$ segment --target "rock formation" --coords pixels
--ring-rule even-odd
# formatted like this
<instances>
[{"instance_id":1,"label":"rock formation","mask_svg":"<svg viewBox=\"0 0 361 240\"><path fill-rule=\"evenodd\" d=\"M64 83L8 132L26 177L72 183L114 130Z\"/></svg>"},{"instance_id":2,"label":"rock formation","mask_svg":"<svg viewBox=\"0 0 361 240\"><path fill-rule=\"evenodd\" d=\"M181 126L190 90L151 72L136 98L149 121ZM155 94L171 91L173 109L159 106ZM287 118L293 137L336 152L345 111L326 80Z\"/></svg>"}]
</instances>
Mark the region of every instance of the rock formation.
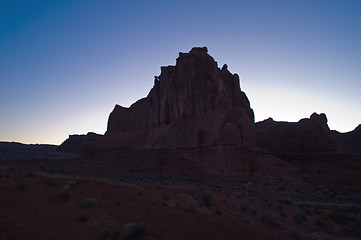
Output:
<instances>
[{"instance_id":1,"label":"rock formation","mask_svg":"<svg viewBox=\"0 0 361 240\"><path fill-rule=\"evenodd\" d=\"M336 131L332 130L332 135L335 137L337 145L337 150L342 153L351 154L356 154L361 155L361 125L358 125L354 130L346 133L340 133Z\"/></svg>"},{"instance_id":2,"label":"rock formation","mask_svg":"<svg viewBox=\"0 0 361 240\"><path fill-rule=\"evenodd\" d=\"M69 153L80 154L82 150L85 145L100 139L101 135L94 133L90 132L85 135L69 135L69 138L64 141L56 150L59 152Z\"/></svg>"},{"instance_id":3,"label":"rock formation","mask_svg":"<svg viewBox=\"0 0 361 240\"><path fill-rule=\"evenodd\" d=\"M220 69L215 61L208 53L207 47L194 48L188 53L180 53L175 66L162 67L160 76L155 76L154 85L147 97L136 102L129 109L117 105L109 117L108 128L104 138L118 138L118 144L123 141L128 148L164 149L193 148L223 144L240 145L254 145L254 115L247 97L240 89L239 78L237 74L231 74L225 65ZM133 140L135 145L130 146Z\"/></svg>"},{"instance_id":4,"label":"rock formation","mask_svg":"<svg viewBox=\"0 0 361 240\"><path fill-rule=\"evenodd\" d=\"M336 143L327 124L327 118L325 114L320 114L313 113L310 118L302 119L297 122L277 122L270 118L261 122L256 123L256 145L261 148L276 153L302 153L309 152L332 151L336 150Z\"/></svg>"}]
</instances>

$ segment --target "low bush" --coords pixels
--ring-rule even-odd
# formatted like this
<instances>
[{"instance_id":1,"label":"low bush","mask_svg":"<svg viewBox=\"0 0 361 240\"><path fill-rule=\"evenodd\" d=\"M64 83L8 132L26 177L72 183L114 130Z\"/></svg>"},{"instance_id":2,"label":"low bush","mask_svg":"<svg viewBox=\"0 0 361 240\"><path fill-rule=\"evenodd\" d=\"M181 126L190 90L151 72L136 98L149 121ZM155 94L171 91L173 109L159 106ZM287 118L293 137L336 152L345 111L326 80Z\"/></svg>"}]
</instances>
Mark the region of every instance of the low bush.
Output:
<instances>
[{"instance_id":1,"label":"low bush","mask_svg":"<svg viewBox=\"0 0 361 240\"><path fill-rule=\"evenodd\" d=\"M301 224L305 221L307 221L307 217L301 214L296 214L294 217L294 222L298 224Z\"/></svg>"},{"instance_id":2,"label":"low bush","mask_svg":"<svg viewBox=\"0 0 361 240\"><path fill-rule=\"evenodd\" d=\"M201 205L203 206L210 207L212 203L213 196L210 194L208 193L204 195L201 199Z\"/></svg>"},{"instance_id":3,"label":"low bush","mask_svg":"<svg viewBox=\"0 0 361 240\"><path fill-rule=\"evenodd\" d=\"M334 222L338 224L343 225L348 223L348 218L347 214L339 211L334 210L336 211L331 211L328 215L329 218Z\"/></svg>"},{"instance_id":4,"label":"low bush","mask_svg":"<svg viewBox=\"0 0 361 240\"><path fill-rule=\"evenodd\" d=\"M262 219L261 217L262 222L266 224L268 226L272 228L279 228L281 227L279 223L271 216L267 215L262 215Z\"/></svg>"},{"instance_id":5,"label":"low bush","mask_svg":"<svg viewBox=\"0 0 361 240\"><path fill-rule=\"evenodd\" d=\"M55 180L54 180L50 178L51 179L47 179L45 183L47 186L56 186L56 184Z\"/></svg>"},{"instance_id":6,"label":"low bush","mask_svg":"<svg viewBox=\"0 0 361 240\"><path fill-rule=\"evenodd\" d=\"M294 229L289 229L288 232L289 235L295 239L301 240L304 239L304 235L300 232L298 231L300 230Z\"/></svg>"},{"instance_id":7,"label":"low bush","mask_svg":"<svg viewBox=\"0 0 361 240\"><path fill-rule=\"evenodd\" d=\"M64 201L69 201L71 199L72 195L70 189L66 188L64 188L60 191L59 195L60 199L62 199Z\"/></svg>"},{"instance_id":8,"label":"low bush","mask_svg":"<svg viewBox=\"0 0 361 240\"><path fill-rule=\"evenodd\" d=\"M27 189L28 189L29 184L27 180L23 180L21 181L16 185L15 189L20 192L22 192L26 190Z\"/></svg>"},{"instance_id":9,"label":"low bush","mask_svg":"<svg viewBox=\"0 0 361 240\"><path fill-rule=\"evenodd\" d=\"M199 204L196 200L192 199L190 201L189 199L186 203L186 206L185 206L188 211L193 212L197 212L198 208L199 208Z\"/></svg>"},{"instance_id":10,"label":"low bush","mask_svg":"<svg viewBox=\"0 0 361 240\"><path fill-rule=\"evenodd\" d=\"M105 228L103 231L102 239L108 239L112 233L111 229L109 228Z\"/></svg>"},{"instance_id":11,"label":"low bush","mask_svg":"<svg viewBox=\"0 0 361 240\"><path fill-rule=\"evenodd\" d=\"M133 224L128 224L124 225L121 232L121 236L123 240L137 240L143 238L147 233L148 229L148 225L144 223L131 223Z\"/></svg>"},{"instance_id":12,"label":"low bush","mask_svg":"<svg viewBox=\"0 0 361 240\"><path fill-rule=\"evenodd\" d=\"M84 211L84 213L83 211L79 217L79 220L83 222L85 222L89 220L90 218L90 214L86 211Z\"/></svg>"},{"instance_id":13,"label":"low bush","mask_svg":"<svg viewBox=\"0 0 361 240\"><path fill-rule=\"evenodd\" d=\"M83 198L82 204L81 202L82 207L87 208L94 207L92 206L96 205L97 201L97 199L89 197L84 199Z\"/></svg>"}]
</instances>

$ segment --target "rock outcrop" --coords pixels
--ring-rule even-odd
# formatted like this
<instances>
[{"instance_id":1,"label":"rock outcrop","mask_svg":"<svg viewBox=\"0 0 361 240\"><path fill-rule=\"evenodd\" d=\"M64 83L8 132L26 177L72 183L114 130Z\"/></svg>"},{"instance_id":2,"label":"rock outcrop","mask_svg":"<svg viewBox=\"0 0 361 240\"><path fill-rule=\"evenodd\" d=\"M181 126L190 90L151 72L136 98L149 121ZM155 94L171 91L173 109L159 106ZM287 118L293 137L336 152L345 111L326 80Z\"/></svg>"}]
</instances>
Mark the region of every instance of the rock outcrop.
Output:
<instances>
[{"instance_id":1,"label":"rock outcrop","mask_svg":"<svg viewBox=\"0 0 361 240\"><path fill-rule=\"evenodd\" d=\"M100 139L102 135L90 132L85 135L69 135L69 138L64 141L56 150L59 152L67 153L80 154L85 145L96 141Z\"/></svg>"},{"instance_id":2,"label":"rock outcrop","mask_svg":"<svg viewBox=\"0 0 361 240\"><path fill-rule=\"evenodd\" d=\"M150 149L168 149L193 148L217 145L254 145L255 138L254 123L254 115L246 94L240 90L239 78L237 74L231 74L225 65L220 69L215 61L208 53L207 47L194 48L188 53L180 53L175 66L161 67L161 75L155 77L154 85L147 97L142 99L135 103L128 109L117 105L109 116L108 127L105 138L117 138L130 148L134 147ZM132 147L131 141L135 143Z\"/></svg>"},{"instance_id":3,"label":"rock outcrop","mask_svg":"<svg viewBox=\"0 0 361 240\"><path fill-rule=\"evenodd\" d=\"M340 133L336 131L333 130L332 133L336 140L338 153L339 152L349 154L356 154L361 155L361 124L360 124L352 131L344 133Z\"/></svg>"},{"instance_id":4,"label":"rock outcrop","mask_svg":"<svg viewBox=\"0 0 361 240\"><path fill-rule=\"evenodd\" d=\"M334 151L336 150L336 142L327 124L327 118L325 114L319 114L313 113L310 118L302 119L297 122L277 122L270 118L261 122L256 123L256 145L261 148L276 153L300 153L311 152Z\"/></svg>"}]
</instances>

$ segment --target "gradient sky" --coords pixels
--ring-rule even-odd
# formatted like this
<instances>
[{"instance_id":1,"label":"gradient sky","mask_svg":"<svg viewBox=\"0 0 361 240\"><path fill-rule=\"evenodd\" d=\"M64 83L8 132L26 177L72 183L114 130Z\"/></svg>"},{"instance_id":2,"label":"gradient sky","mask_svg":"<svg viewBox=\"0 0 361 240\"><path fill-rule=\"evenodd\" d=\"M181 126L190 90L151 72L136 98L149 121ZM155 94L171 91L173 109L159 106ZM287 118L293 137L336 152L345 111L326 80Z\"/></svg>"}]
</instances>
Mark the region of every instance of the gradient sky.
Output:
<instances>
[{"instance_id":1,"label":"gradient sky","mask_svg":"<svg viewBox=\"0 0 361 240\"><path fill-rule=\"evenodd\" d=\"M48 143L59 144L71 134L83 134L90 131L101 133L106 131L108 117L115 104L130 106L134 101L147 95L153 84L153 76L160 74L160 65L174 65L179 52L188 52L194 46L207 46L210 55L214 57L220 67L226 62L231 73L238 73L241 79L241 87L250 100L257 122L272 116L273 120L294 121L310 116L313 112L326 113L330 128L343 132L353 130L361 121L361 0L334 1L330 0L236 1L196 1L79 0L0 0L0 141L16 141L26 143Z\"/></svg>"}]
</instances>

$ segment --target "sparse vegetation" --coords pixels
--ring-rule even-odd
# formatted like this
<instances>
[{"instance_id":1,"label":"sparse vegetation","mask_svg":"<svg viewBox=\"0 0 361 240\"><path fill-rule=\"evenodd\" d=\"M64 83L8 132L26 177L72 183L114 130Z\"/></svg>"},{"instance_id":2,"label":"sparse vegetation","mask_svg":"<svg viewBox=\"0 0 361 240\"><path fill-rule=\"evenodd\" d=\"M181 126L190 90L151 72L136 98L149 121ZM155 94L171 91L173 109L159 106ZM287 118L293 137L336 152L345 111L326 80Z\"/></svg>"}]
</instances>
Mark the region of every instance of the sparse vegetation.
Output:
<instances>
[{"instance_id":1,"label":"sparse vegetation","mask_svg":"<svg viewBox=\"0 0 361 240\"><path fill-rule=\"evenodd\" d=\"M186 209L191 212L197 212L198 208L199 208L199 204L196 200L192 199L190 201L189 199L186 203Z\"/></svg>"},{"instance_id":2,"label":"sparse vegetation","mask_svg":"<svg viewBox=\"0 0 361 240\"><path fill-rule=\"evenodd\" d=\"M144 223L135 223L131 224L128 224L124 225L121 232L121 236L123 240L137 240L143 238L147 233L148 229L148 225Z\"/></svg>"},{"instance_id":3,"label":"sparse vegetation","mask_svg":"<svg viewBox=\"0 0 361 240\"><path fill-rule=\"evenodd\" d=\"M20 192L24 192L27 188L28 190L29 185L28 181L25 179L21 181L16 185L15 189Z\"/></svg>"},{"instance_id":4,"label":"sparse vegetation","mask_svg":"<svg viewBox=\"0 0 361 240\"><path fill-rule=\"evenodd\" d=\"M114 204L117 206L120 206L121 204L120 200L118 198L114 200Z\"/></svg>"},{"instance_id":5,"label":"sparse vegetation","mask_svg":"<svg viewBox=\"0 0 361 240\"><path fill-rule=\"evenodd\" d=\"M279 199L279 201L278 199L279 203L287 204L288 205L292 205L293 204L291 200L287 199Z\"/></svg>"},{"instance_id":6,"label":"sparse vegetation","mask_svg":"<svg viewBox=\"0 0 361 240\"><path fill-rule=\"evenodd\" d=\"M79 217L79 220L83 222L85 222L89 220L90 218L90 214L86 211L84 211L84 213L83 211Z\"/></svg>"},{"instance_id":7,"label":"sparse vegetation","mask_svg":"<svg viewBox=\"0 0 361 240\"><path fill-rule=\"evenodd\" d=\"M211 211L206 208L201 208L200 210L199 208L198 214L203 217L208 218L209 218L213 215Z\"/></svg>"},{"instance_id":8,"label":"sparse vegetation","mask_svg":"<svg viewBox=\"0 0 361 240\"><path fill-rule=\"evenodd\" d=\"M320 219L316 219L315 222L316 225L320 227L324 228L326 225L324 221Z\"/></svg>"},{"instance_id":9,"label":"sparse vegetation","mask_svg":"<svg viewBox=\"0 0 361 240\"><path fill-rule=\"evenodd\" d=\"M300 240L304 239L304 235L298 230L293 228L294 229L289 229L288 232L289 235L295 239Z\"/></svg>"},{"instance_id":10,"label":"sparse vegetation","mask_svg":"<svg viewBox=\"0 0 361 240\"><path fill-rule=\"evenodd\" d=\"M54 180L50 178L51 179L47 179L45 183L47 186L56 186L56 184L55 180Z\"/></svg>"},{"instance_id":11,"label":"sparse vegetation","mask_svg":"<svg viewBox=\"0 0 361 240\"><path fill-rule=\"evenodd\" d=\"M280 225L272 216L268 215L262 215L262 219L261 217L262 222L266 224L268 226L272 228L278 228L282 227Z\"/></svg>"},{"instance_id":12,"label":"sparse vegetation","mask_svg":"<svg viewBox=\"0 0 361 240\"><path fill-rule=\"evenodd\" d=\"M334 222L338 224L343 225L348 223L348 217L346 213L334 210L332 211L328 214L328 217Z\"/></svg>"},{"instance_id":13,"label":"sparse vegetation","mask_svg":"<svg viewBox=\"0 0 361 240\"><path fill-rule=\"evenodd\" d=\"M103 230L102 239L108 239L112 233L111 229L110 228L106 228Z\"/></svg>"},{"instance_id":14,"label":"sparse vegetation","mask_svg":"<svg viewBox=\"0 0 361 240\"><path fill-rule=\"evenodd\" d=\"M301 224L305 221L307 221L307 217L301 214L296 214L294 217L294 222L297 224Z\"/></svg>"},{"instance_id":15,"label":"sparse vegetation","mask_svg":"<svg viewBox=\"0 0 361 240\"><path fill-rule=\"evenodd\" d=\"M82 204L81 202L82 207L87 208L93 207L95 204L96 206L97 200L98 199L89 197L84 199L83 198Z\"/></svg>"},{"instance_id":16,"label":"sparse vegetation","mask_svg":"<svg viewBox=\"0 0 361 240\"><path fill-rule=\"evenodd\" d=\"M72 195L71 191L69 191L71 190L67 188L63 188L60 192L59 195L60 199L62 199L64 201L69 201L71 199Z\"/></svg>"},{"instance_id":17,"label":"sparse vegetation","mask_svg":"<svg viewBox=\"0 0 361 240\"><path fill-rule=\"evenodd\" d=\"M212 203L213 196L210 194L208 193L204 195L201 199L201 205L206 207L210 207Z\"/></svg>"},{"instance_id":18,"label":"sparse vegetation","mask_svg":"<svg viewBox=\"0 0 361 240\"><path fill-rule=\"evenodd\" d=\"M28 178L33 178L35 175L35 173L33 172L28 172L26 176Z\"/></svg>"}]
</instances>

